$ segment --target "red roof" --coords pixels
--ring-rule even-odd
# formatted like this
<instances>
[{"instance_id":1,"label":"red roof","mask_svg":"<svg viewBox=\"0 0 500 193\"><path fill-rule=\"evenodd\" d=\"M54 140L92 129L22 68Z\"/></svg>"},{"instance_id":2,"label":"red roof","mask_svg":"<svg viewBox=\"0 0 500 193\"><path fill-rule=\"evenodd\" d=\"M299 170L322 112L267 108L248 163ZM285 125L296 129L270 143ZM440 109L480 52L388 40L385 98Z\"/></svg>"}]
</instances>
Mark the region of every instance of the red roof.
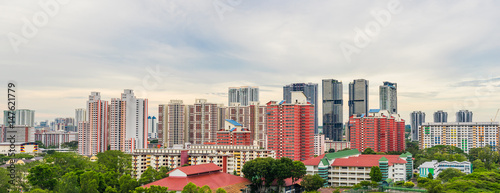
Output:
<instances>
[{"instance_id":1,"label":"red roof","mask_svg":"<svg viewBox=\"0 0 500 193\"><path fill-rule=\"evenodd\" d=\"M209 163L207 164L203 164L191 166L188 166L177 168L168 173L170 173L175 170L179 170L189 176L190 175L205 173L209 172L218 171L222 170L222 168L218 166L213 163Z\"/></svg>"},{"instance_id":2,"label":"red roof","mask_svg":"<svg viewBox=\"0 0 500 193\"><path fill-rule=\"evenodd\" d=\"M379 160L383 157L387 158L389 161L389 166L391 166L396 163L401 163L399 164L407 163L406 160L400 158L399 155L360 155L356 157L343 158L335 159L333 163L332 162L332 166L354 167L368 167L379 166Z\"/></svg>"},{"instance_id":3,"label":"red roof","mask_svg":"<svg viewBox=\"0 0 500 193\"><path fill-rule=\"evenodd\" d=\"M147 184L141 187L149 187L153 185L168 187L168 191L180 191L190 182L191 182L200 187L207 185L213 190L219 188L221 188L233 185L242 183L246 185L251 184L251 183L248 179L241 177L221 172L213 172L213 173L184 177L169 177Z\"/></svg>"},{"instance_id":4,"label":"red roof","mask_svg":"<svg viewBox=\"0 0 500 193\"><path fill-rule=\"evenodd\" d=\"M318 166L322 158L324 158L325 154L323 154L317 157L312 158L307 160L301 161L305 164L303 165L314 166Z\"/></svg>"},{"instance_id":5,"label":"red roof","mask_svg":"<svg viewBox=\"0 0 500 193\"><path fill-rule=\"evenodd\" d=\"M292 183L292 178L288 178L283 181L285 181L285 185L284 186L286 187L291 186L295 184L301 184L299 183L303 180L301 179L299 179ZM277 186L278 184L277 185L277 180L275 180L270 184L273 186Z\"/></svg>"}]
</instances>

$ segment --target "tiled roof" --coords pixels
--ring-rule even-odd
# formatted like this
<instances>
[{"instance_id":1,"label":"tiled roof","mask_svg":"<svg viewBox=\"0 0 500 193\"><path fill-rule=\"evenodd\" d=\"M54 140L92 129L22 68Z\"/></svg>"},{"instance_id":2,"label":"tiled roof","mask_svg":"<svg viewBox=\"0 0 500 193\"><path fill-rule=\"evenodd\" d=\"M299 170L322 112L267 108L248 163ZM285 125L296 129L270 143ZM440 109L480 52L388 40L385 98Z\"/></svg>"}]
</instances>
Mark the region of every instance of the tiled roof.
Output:
<instances>
[{"instance_id":1,"label":"tiled roof","mask_svg":"<svg viewBox=\"0 0 500 193\"><path fill-rule=\"evenodd\" d=\"M379 166L379 160L383 157L384 157L389 161L389 165L391 166L396 163L401 163L399 164L407 163L405 159L400 158L399 155L360 155L356 157L343 158L337 159L332 163L332 166L354 167L366 167Z\"/></svg>"},{"instance_id":2,"label":"tiled roof","mask_svg":"<svg viewBox=\"0 0 500 193\"><path fill-rule=\"evenodd\" d=\"M215 172L213 173L206 174L184 177L169 177L147 184L141 187L149 187L153 185L167 187L169 191L180 191L190 182L191 182L200 187L207 185L213 190L226 187L227 188L236 189L239 187L243 188L247 185L252 184L248 179L241 177L221 172Z\"/></svg>"},{"instance_id":3,"label":"tiled roof","mask_svg":"<svg viewBox=\"0 0 500 193\"><path fill-rule=\"evenodd\" d=\"M222 170L222 168L218 166L213 163L209 163L207 164L203 164L191 166L188 166L177 168L171 171L178 170L179 170L189 176L189 175L200 174L209 172L218 171Z\"/></svg>"},{"instance_id":4,"label":"tiled roof","mask_svg":"<svg viewBox=\"0 0 500 193\"><path fill-rule=\"evenodd\" d=\"M318 166L322 158L323 159L325 155L324 153L323 155L321 155L317 157L311 158L307 160L301 161L305 164L303 165L314 166Z\"/></svg>"},{"instance_id":5,"label":"tiled roof","mask_svg":"<svg viewBox=\"0 0 500 193\"><path fill-rule=\"evenodd\" d=\"M292 178L288 178L283 181L285 181L285 185L283 186L290 186L296 184L301 184L299 183L303 180L302 179L298 179L298 180L292 183ZM271 184L271 186L277 186L278 184L277 185L277 180L274 180Z\"/></svg>"}]
</instances>

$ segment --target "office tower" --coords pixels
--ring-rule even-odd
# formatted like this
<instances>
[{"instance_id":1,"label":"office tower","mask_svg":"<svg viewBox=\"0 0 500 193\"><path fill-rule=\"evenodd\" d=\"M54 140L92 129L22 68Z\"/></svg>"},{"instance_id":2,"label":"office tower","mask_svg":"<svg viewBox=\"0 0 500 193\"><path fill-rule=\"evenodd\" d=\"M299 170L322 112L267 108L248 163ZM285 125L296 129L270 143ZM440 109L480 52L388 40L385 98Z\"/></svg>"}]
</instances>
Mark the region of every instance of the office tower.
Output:
<instances>
[{"instance_id":1,"label":"office tower","mask_svg":"<svg viewBox=\"0 0 500 193\"><path fill-rule=\"evenodd\" d=\"M343 137L343 87L342 82L332 79L327 79L322 81L323 115L323 133L325 136L327 138L334 141L342 141Z\"/></svg>"},{"instance_id":2,"label":"office tower","mask_svg":"<svg viewBox=\"0 0 500 193\"><path fill-rule=\"evenodd\" d=\"M414 111L410 114L411 124L411 140L414 141L419 141L418 135L420 126L425 122L425 113L420 111Z\"/></svg>"},{"instance_id":3,"label":"office tower","mask_svg":"<svg viewBox=\"0 0 500 193\"><path fill-rule=\"evenodd\" d=\"M188 132L187 141L193 144L216 143L216 132L220 127L219 116L220 110L219 112L220 105L213 103L208 103L206 99L196 99L195 104L193 105L188 105L188 123L187 127Z\"/></svg>"},{"instance_id":4,"label":"office tower","mask_svg":"<svg viewBox=\"0 0 500 193\"><path fill-rule=\"evenodd\" d=\"M13 112L11 111L5 110L4 113L4 124L5 126L9 126L8 117L14 117L15 117L13 126L21 126L34 127L35 125L35 112L34 110L24 109L18 109L14 111L15 115L12 115L12 114L9 116L9 112Z\"/></svg>"},{"instance_id":5,"label":"office tower","mask_svg":"<svg viewBox=\"0 0 500 193\"><path fill-rule=\"evenodd\" d=\"M75 124L73 125L78 126L78 123L84 121L88 121L87 118L87 114L86 109L82 108L77 108L79 109L75 109Z\"/></svg>"},{"instance_id":6,"label":"office tower","mask_svg":"<svg viewBox=\"0 0 500 193\"><path fill-rule=\"evenodd\" d=\"M182 100L171 100L168 105L162 105L163 110L162 110L164 118L160 118L162 119L158 122L162 121L164 126L163 125L164 131L164 140L165 138L164 145L166 147L172 147L175 145L182 145L187 142L185 138L187 137L186 132L187 122L186 124L187 118L186 114L187 112L186 105L184 105Z\"/></svg>"},{"instance_id":7,"label":"office tower","mask_svg":"<svg viewBox=\"0 0 500 193\"><path fill-rule=\"evenodd\" d=\"M379 96L380 102L380 109L383 110L387 110L391 113L393 114L397 114L398 113L397 108L397 83L392 83L387 81L382 83L384 84L380 86L380 98Z\"/></svg>"},{"instance_id":8,"label":"office tower","mask_svg":"<svg viewBox=\"0 0 500 193\"><path fill-rule=\"evenodd\" d=\"M224 113L223 120L228 119L234 120L250 130L251 134L251 139L255 145L258 145L259 147L266 148L267 146L266 120L266 106L260 105L256 102L252 102L249 106L241 106L237 104L234 106L227 107L223 109Z\"/></svg>"},{"instance_id":9,"label":"office tower","mask_svg":"<svg viewBox=\"0 0 500 193\"><path fill-rule=\"evenodd\" d=\"M370 148L376 152L384 152L395 151L400 152L405 150L405 121L398 116L400 115L389 113L387 110L371 109L367 115L357 116L352 116L349 123L353 125L350 127L351 147L363 152L366 148Z\"/></svg>"},{"instance_id":10,"label":"office tower","mask_svg":"<svg viewBox=\"0 0 500 193\"><path fill-rule=\"evenodd\" d=\"M443 123L447 122L448 114L448 113L441 110L440 110L434 113L434 122L437 123Z\"/></svg>"},{"instance_id":11,"label":"office tower","mask_svg":"<svg viewBox=\"0 0 500 193\"><path fill-rule=\"evenodd\" d=\"M356 80L352 81L354 82L349 83L349 117L350 117L355 114L359 116L363 114L367 114L368 113L369 103L369 81L364 79L360 79Z\"/></svg>"},{"instance_id":12,"label":"office tower","mask_svg":"<svg viewBox=\"0 0 500 193\"><path fill-rule=\"evenodd\" d=\"M242 145L249 146L253 144L251 137L251 133L249 129L244 127L243 126L243 125L235 121L230 119L226 119L225 122L224 126L218 131L217 132L217 145Z\"/></svg>"},{"instance_id":13,"label":"office tower","mask_svg":"<svg viewBox=\"0 0 500 193\"><path fill-rule=\"evenodd\" d=\"M444 122L440 123L423 123L419 132L419 149L430 148L439 145L449 145L457 147L461 149L467 154L471 148L482 148L487 146L490 146L493 151L497 151L497 147L499 143L498 139L499 129L499 122L461 122L449 123Z\"/></svg>"},{"instance_id":14,"label":"office tower","mask_svg":"<svg viewBox=\"0 0 500 193\"><path fill-rule=\"evenodd\" d=\"M228 92L228 106L232 106L236 104L236 103L240 103L242 107L243 106L247 106L252 102L258 102L259 100L259 88L257 87L247 86L243 86L241 87L229 87Z\"/></svg>"},{"instance_id":15,"label":"office tower","mask_svg":"<svg viewBox=\"0 0 500 193\"><path fill-rule=\"evenodd\" d=\"M87 102L87 113L88 121L80 122L78 126L79 136L79 153L87 156L92 155L96 155L97 153L106 151L109 144L108 124L109 116L109 108L108 101L101 100L100 92L92 92Z\"/></svg>"},{"instance_id":16,"label":"office tower","mask_svg":"<svg viewBox=\"0 0 500 193\"><path fill-rule=\"evenodd\" d=\"M154 138L154 139L158 138L158 132L156 127L157 127L156 117L154 116L148 116L148 128L149 132L148 134L148 138Z\"/></svg>"},{"instance_id":17,"label":"office tower","mask_svg":"<svg viewBox=\"0 0 500 193\"><path fill-rule=\"evenodd\" d=\"M460 111L456 113L456 122L472 122L473 115L472 111L464 110L460 110Z\"/></svg>"},{"instance_id":18,"label":"office tower","mask_svg":"<svg viewBox=\"0 0 500 193\"><path fill-rule=\"evenodd\" d=\"M148 124L147 120L148 110L148 99L139 99L134 95L133 90L125 89L120 98L114 98L111 100L110 113L110 146L111 150L118 150L126 152L131 152L135 149L147 148L148 138Z\"/></svg>"},{"instance_id":19,"label":"office tower","mask_svg":"<svg viewBox=\"0 0 500 193\"><path fill-rule=\"evenodd\" d=\"M318 108L317 106L318 96L318 84L310 83L292 83L294 84L287 85L283 87L283 100L285 100L287 104L288 103L295 103L292 100L291 96L293 91L302 91L305 96L306 96L308 101L314 106L314 134L318 134L318 116L317 112Z\"/></svg>"},{"instance_id":20,"label":"office tower","mask_svg":"<svg viewBox=\"0 0 500 193\"><path fill-rule=\"evenodd\" d=\"M271 101L267 103L267 111L268 149L276 151L276 158L287 157L291 159L300 161L308 159L314 156L314 106L310 103L305 95L300 91L291 91L291 103L285 103L285 100L278 103L275 101Z\"/></svg>"}]
</instances>

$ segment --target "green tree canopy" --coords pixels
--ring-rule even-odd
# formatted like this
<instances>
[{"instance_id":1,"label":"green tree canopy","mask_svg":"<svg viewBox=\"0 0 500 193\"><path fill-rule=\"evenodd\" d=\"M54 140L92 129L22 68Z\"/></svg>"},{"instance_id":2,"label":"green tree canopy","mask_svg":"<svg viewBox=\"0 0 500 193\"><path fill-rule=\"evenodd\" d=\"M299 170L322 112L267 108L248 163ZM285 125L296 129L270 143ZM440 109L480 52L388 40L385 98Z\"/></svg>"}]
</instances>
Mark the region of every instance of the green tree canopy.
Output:
<instances>
[{"instance_id":1,"label":"green tree canopy","mask_svg":"<svg viewBox=\"0 0 500 193\"><path fill-rule=\"evenodd\" d=\"M98 163L103 165L110 171L114 171L120 176L127 174L130 174L132 170L132 166L131 161L132 160L131 155L125 153L117 150L108 150L110 151L101 152L97 154L98 159L97 161Z\"/></svg>"},{"instance_id":2,"label":"green tree canopy","mask_svg":"<svg viewBox=\"0 0 500 193\"><path fill-rule=\"evenodd\" d=\"M363 154L373 154L373 155L377 153L373 150L374 149L369 148L365 149L362 153Z\"/></svg>"},{"instance_id":3,"label":"green tree canopy","mask_svg":"<svg viewBox=\"0 0 500 193\"><path fill-rule=\"evenodd\" d=\"M382 181L382 173L379 167L377 166L373 166L370 171L369 175L372 181L378 182Z\"/></svg>"},{"instance_id":4,"label":"green tree canopy","mask_svg":"<svg viewBox=\"0 0 500 193\"><path fill-rule=\"evenodd\" d=\"M42 189L53 190L57 183L56 176L56 168L52 165L46 164L42 164L29 169L29 174L27 177L29 181L33 186L38 187Z\"/></svg>"},{"instance_id":5,"label":"green tree canopy","mask_svg":"<svg viewBox=\"0 0 500 193\"><path fill-rule=\"evenodd\" d=\"M212 193L212 192L209 186L205 185L203 187L199 188L198 193Z\"/></svg>"},{"instance_id":6,"label":"green tree canopy","mask_svg":"<svg viewBox=\"0 0 500 193\"><path fill-rule=\"evenodd\" d=\"M216 191L216 193L227 193L225 189L221 188L218 188Z\"/></svg>"},{"instance_id":7,"label":"green tree canopy","mask_svg":"<svg viewBox=\"0 0 500 193\"><path fill-rule=\"evenodd\" d=\"M182 193L198 193L198 191L199 187L193 183L191 182L190 182L183 188Z\"/></svg>"},{"instance_id":8,"label":"green tree canopy","mask_svg":"<svg viewBox=\"0 0 500 193\"><path fill-rule=\"evenodd\" d=\"M325 181L323 178L322 178L317 174L313 175L305 175L300 183L301 186L307 191L316 191L324 185Z\"/></svg>"},{"instance_id":9,"label":"green tree canopy","mask_svg":"<svg viewBox=\"0 0 500 193\"><path fill-rule=\"evenodd\" d=\"M80 191L79 175L75 172L69 172L62 176L58 183L56 187L56 192L61 193L79 193Z\"/></svg>"},{"instance_id":10,"label":"green tree canopy","mask_svg":"<svg viewBox=\"0 0 500 193\"><path fill-rule=\"evenodd\" d=\"M448 168L439 173L438 178L440 180L444 182L446 182L454 178L454 177L458 177L465 176L466 174L457 169L453 168Z\"/></svg>"}]
</instances>

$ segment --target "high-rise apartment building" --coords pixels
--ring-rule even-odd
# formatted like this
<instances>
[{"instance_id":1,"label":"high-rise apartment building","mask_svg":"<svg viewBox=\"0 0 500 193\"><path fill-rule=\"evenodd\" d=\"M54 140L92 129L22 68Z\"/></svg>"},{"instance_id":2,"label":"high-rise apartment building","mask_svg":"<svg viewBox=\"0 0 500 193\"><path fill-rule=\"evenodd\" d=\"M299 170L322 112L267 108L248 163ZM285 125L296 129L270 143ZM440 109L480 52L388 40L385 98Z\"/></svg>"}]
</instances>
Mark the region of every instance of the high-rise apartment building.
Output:
<instances>
[{"instance_id":1,"label":"high-rise apartment building","mask_svg":"<svg viewBox=\"0 0 500 193\"><path fill-rule=\"evenodd\" d=\"M366 148L370 148L376 152L383 152L396 151L400 152L405 150L405 121L396 114L392 114L385 110L383 111L376 109L371 109L368 114L359 116L354 115L350 117L349 125L351 123L350 129L351 147L363 152Z\"/></svg>"},{"instance_id":2,"label":"high-rise apartment building","mask_svg":"<svg viewBox=\"0 0 500 193\"><path fill-rule=\"evenodd\" d=\"M472 122L473 115L472 111L464 110L460 110L460 111L456 113L456 122Z\"/></svg>"},{"instance_id":3,"label":"high-rise apartment building","mask_svg":"<svg viewBox=\"0 0 500 193\"><path fill-rule=\"evenodd\" d=\"M244 128L243 125L235 121L230 119L226 119L225 121L225 125L218 131L217 132L217 145L242 145L249 146L253 145L251 138L251 133L248 128Z\"/></svg>"},{"instance_id":4,"label":"high-rise apartment building","mask_svg":"<svg viewBox=\"0 0 500 193\"><path fill-rule=\"evenodd\" d=\"M310 103L305 95L300 91L295 91L291 93L291 103L285 103L285 100L278 103L275 101L271 101L267 103L267 118L268 140L268 149L276 151L276 158L287 157L293 160L305 160L314 156L314 106Z\"/></svg>"},{"instance_id":5,"label":"high-rise apartment building","mask_svg":"<svg viewBox=\"0 0 500 193\"><path fill-rule=\"evenodd\" d=\"M87 118L87 113L86 109L82 108L77 108L79 109L75 109L75 124L73 125L78 126L78 123L84 121L88 121Z\"/></svg>"},{"instance_id":6,"label":"high-rise apartment building","mask_svg":"<svg viewBox=\"0 0 500 193\"><path fill-rule=\"evenodd\" d=\"M363 114L367 114L369 109L369 81L364 79L357 79L350 83L349 84L349 117L350 117L355 114L359 116Z\"/></svg>"},{"instance_id":7,"label":"high-rise apartment building","mask_svg":"<svg viewBox=\"0 0 500 193\"><path fill-rule=\"evenodd\" d=\"M206 99L196 99L195 104L193 105L188 105L187 130L188 128L188 142L195 144L216 143L216 133L221 126L220 117L220 113L219 109L221 105L213 103L208 103Z\"/></svg>"},{"instance_id":8,"label":"high-rise apartment building","mask_svg":"<svg viewBox=\"0 0 500 193\"><path fill-rule=\"evenodd\" d=\"M440 110L434 113L434 122L437 123L445 123L447 122L448 114L448 113L441 110Z\"/></svg>"},{"instance_id":9,"label":"high-rise apartment building","mask_svg":"<svg viewBox=\"0 0 500 193\"><path fill-rule=\"evenodd\" d=\"M421 111L414 111L410 114L411 124L411 140L413 141L417 141L419 140L418 135L419 137L419 132L418 132L420 127L425 121L425 113Z\"/></svg>"},{"instance_id":10,"label":"high-rise apartment building","mask_svg":"<svg viewBox=\"0 0 500 193\"><path fill-rule=\"evenodd\" d=\"M106 151L109 144L109 136L108 131L109 121L109 108L108 101L101 100L101 96L99 92L92 92L88 99L87 104L88 121L84 121L79 123L78 127L79 135L79 153L83 155L96 155L97 153Z\"/></svg>"},{"instance_id":11,"label":"high-rise apartment building","mask_svg":"<svg viewBox=\"0 0 500 193\"><path fill-rule=\"evenodd\" d=\"M18 109L14 111L15 115L16 116L11 115L9 116L9 112L13 112L11 111L5 110L4 113L4 125L7 126L9 125L8 118L8 117L15 117L13 126L21 126L34 127L35 125L35 112L34 110L24 109Z\"/></svg>"},{"instance_id":12,"label":"high-rise apartment building","mask_svg":"<svg viewBox=\"0 0 500 193\"><path fill-rule=\"evenodd\" d=\"M258 87L248 86L243 86L241 87L230 87L228 90L228 106L232 106L236 103L238 103L242 105L242 106L246 106L250 105L251 102L258 102L259 100L259 89Z\"/></svg>"},{"instance_id":13,"label":"high-rise apartment building","mask_svg":"<svg viewBox=\"0 0 500 193\"><path fill-rule=\"evenodd\" d=\"M256 102L252 102L249 106L241 106L238 104L228 107L224 108L224 119L229 119L234 120L250 130L252 143L258 145L259 147L266 148L267 146L266 120L266 106L260 105Z\"/></svg>"},{"instance_id":14,"label":"high-rise apartment building","mask_svg":"<svg viewBox=\"0 0 500 193\"><path fill-rule=\"evenodd\" d=\"M125 89L120 98L114 98L111 100L110 113L110 146L111 150L118 150L126 152L133 152L134 149L143 148L147 148L148 138L148 123L147 119L148 111L148 99L138 99L130 89Z\"/></svg>"},{"instance_id":15,"label":"high-rise apartment building","mask_svg":"<svg viewBox=\"0 0 500 193\"><path fill-rule=\"evenodd\" d=\"M305 96L306 96L308 102L309 101L314 107L314 134L318 134L318 103L317 104L318 98L318 84L312 83L293 83L283 87L283 100L285 100L287 104L288 103L295 103L292 98L292 92L295 91L302 91Z\"/></svg>"},{"instance_id":16,"label":"high-rise apartment building","mask_svg":"<svg viewBox=\"0 0 500 193\"><path fill-rule=\"evenodd\" d=\"M380 109L383 110L387 110L391 113L393 114L397 114L398 113L397 108L397 83L392 83L387 81L382 83L384 84L380 86L380 98L379 96L380 102Z\"/></svg>"},{"instance_id":17,"label":"high-rise apartment building","mask_svg":"<svg viewBox=\"0 0 500 193\"><path fill-rule=\"evenodd\" d=\"M314 135L314 155L318 155L317 156L324 154L326 150L325 147L325 135L323 134L316 134L318 135Z\"/></svg>"},{"instance_id":18,"label":"high-rise apartment building","mask_svg":"<svg viewBox=\"0 0 500 193\"><path fill-rule=\"evenodd\" d=\"M487 145L491 146L493 151L496 151L499 143L499 122L457 122L453 123L423 123L420 129L419 134L420 144L419 142L420 149L429 148L438 145L449 145L457 147L468 153L471 148L479 148L486 147Z\"/></svg>"},{"instance_id":19,"label":"high-rise apartment building","mask_svg":"<svg viewBox=\"0 0 500 193\"><path fill-rule=\"evenodd\" d=\"M164 112L162 120L165 124L164 129L165 147L171 147L174 145L183 145L186 140L187 134L186 136L187 126L187 117L186 113L187 113L186 105L184 105L182 100L171 100L168 105L162 107L166 109Z\"/></svg>"},{"instance_id":20,"label":"high-rise apartment building","mask_svg":"<svg viewBox=\"0 0 500 193\"><path fill-rule=\"evenodd\" d=\"M322 81L322 98L323 102L322 106L323 114L323 133L325 136L327 138L334 141L342 141L343 137L343 87L342 82L332 79L326 79Z\"/></svg>"},{"instance_id":21,"label":"high-rise apartment building","mask_svg":"<svg viewBox=\"0 0 500 193\"><path fill-rule=\"evenodd\" d=\"M156 139L158 137L157 124L156 120L157 120L155 116L148 116L148 128L149 132L148 134L148 138L152 138Z\"/></svg>"}]
</instances>

